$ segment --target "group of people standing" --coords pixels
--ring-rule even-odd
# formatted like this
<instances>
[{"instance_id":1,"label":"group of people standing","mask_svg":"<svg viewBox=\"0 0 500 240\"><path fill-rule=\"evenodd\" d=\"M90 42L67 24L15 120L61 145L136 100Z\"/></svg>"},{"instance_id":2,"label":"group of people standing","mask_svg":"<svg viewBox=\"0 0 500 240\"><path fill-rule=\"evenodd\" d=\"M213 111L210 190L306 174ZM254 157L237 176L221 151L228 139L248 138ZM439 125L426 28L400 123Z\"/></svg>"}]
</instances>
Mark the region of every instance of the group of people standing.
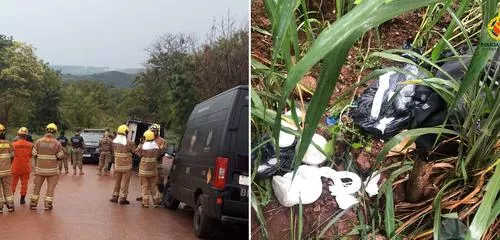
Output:
<instances>
[{"instance_id":1,"label":"group of people standing","mask_svg":"<svg viewBox=\"0 0 500 240\"><path fill-rule=\"evenodd\" d=\"M83 152L85 147L85 143L83 137L79 135L81 130L78 129L74 136L70 140L70 144L68 144L68 140L65 136L65 132L62 130L60 136L56 138L62 145L65 156L58 164L59 172L62 173L63 165L65 170L65 174L69 174L68 167L68 163L70 159L73 167L73 174L76 175L77 173L77 167L78 167L80 175L84 175L83 168Z\"/></svg>"},{"instance_id":2,"label":"group of people standing","mask_svg":"<svg viewBox=\"0 0 500 240\"><path fill-rule=\"evenodd\" d=\"M6 204L8 211L14 211L14 194L19 180L21 180L21 196L20 203L25 205L25 200L29 178L31 171L32 159L35 172L34 186L30 198L30 209L36 210L39 199L41 187L46 180L47 188L44 200L45 211L53 209L54 193L63 166L68 175L68 162L71 155L75 176L77 166L83 176L82 156L85 143L79 132L70 140L71 148L68 147L68 141L63 132L56 139L57 126L53 123L47 125L45 135L33 144L27 128L21 127L18 131L16 139L11 145L6 139L6 128L0 123L0 214ZM166 148L165 140L159 136L159 126L154 124L144 134L144 140L136 148L134 143L127 139L128 129L126 125L119 126L114 140L108 133L105 133L99 144L100 151L99 174L109 175L110 164L113 158L115 165L114 169L116 181L110 201L122 204L130 204L127 198L132 168L132 157L135 155L140 157L139 172L141 187L141 197L137 199L142 201L142 207L149 207L149 200L151 195L154 206L158 206L160 199L158 188L158 183L161 176L161 161Z\"/></svg>"},{"instance_id":3,"label":"group of people standing","mask_svg":"<svg viewBox=\"0 0 500 240\"><path fill-rule=\"evenodd\" d=\"M114 169L116 181L112 195L111 202L122 204L131 204L127 199L132 167L132 157L135 155L141 158L139 165L139 173L141 188L141 197L136 200L142 201L142 207L149 207L150 197L152 198L154 208L158 206L160 201L160 196L158 188L159 183L163 183L162 176L162 171L158 170L162 168L162 159L166 149L166 143L164 139L159 136L159 125L153 124L143 135L143 141L136 147L134 142L127 139L129 128L125 125L118 126L117 135L113 140L112 154L114 157Z\"/></svg>"},{"instance_id":4,"label":"group of people standing","mask_svg":"<svg viewBox=\"0 0 500 240\"><path fill-rule=\"evenodd\" d=\"M65 159L65 153L61 144L55 139L54 135L57 131L57 126L52 123L46 126L46 134L34 144L30 141L29 133L27 127L21 127L18 131L16 139L12 145L6 140L6 128L0 123L0 180L1 184L0 189L0 212L2 212L5 204L10 212L14 211L14 194L19 178L21 181L21 198L20 203L25 205L25 199L27 192L27 186L31 170L31 159L35 159L34 167L35 171L34 185L30 199L30 208L35 210L38 203L40 190L43 183L47 181L47 189L44 201L45 209L49 210L53 208L54 191L59 178L58 165L58 161Z\"/></svg>"}]
</instances>

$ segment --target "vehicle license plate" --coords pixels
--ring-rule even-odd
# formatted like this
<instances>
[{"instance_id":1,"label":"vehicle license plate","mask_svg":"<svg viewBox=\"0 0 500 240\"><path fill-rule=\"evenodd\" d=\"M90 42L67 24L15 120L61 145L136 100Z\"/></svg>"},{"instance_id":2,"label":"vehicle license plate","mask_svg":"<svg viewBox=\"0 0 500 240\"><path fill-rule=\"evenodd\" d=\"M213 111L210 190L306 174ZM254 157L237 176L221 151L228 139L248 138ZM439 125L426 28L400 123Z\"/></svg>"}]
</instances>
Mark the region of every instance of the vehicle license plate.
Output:
<instances>
[{"instance_id":1,"label":"vehicle license plate","mask_svg":"<svg viewBox=\"0 0 500 240\"><path fill-rule=\"evenodd\" d=\"M246 176L240 175L239 178L239 184L242 185L248 186L249 184L249 178Z\"/></svg>"}]
</instances>

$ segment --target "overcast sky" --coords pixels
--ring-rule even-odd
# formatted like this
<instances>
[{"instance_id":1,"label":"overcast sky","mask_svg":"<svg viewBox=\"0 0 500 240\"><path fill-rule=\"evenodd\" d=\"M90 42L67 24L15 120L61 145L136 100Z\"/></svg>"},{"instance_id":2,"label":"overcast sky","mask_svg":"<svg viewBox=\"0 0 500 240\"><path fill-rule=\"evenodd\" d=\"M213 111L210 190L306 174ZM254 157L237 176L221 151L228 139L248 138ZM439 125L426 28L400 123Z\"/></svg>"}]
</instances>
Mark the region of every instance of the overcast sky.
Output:
<instances>
[{"instance_id":1,"label":"overcast sky","mask_svg":"<svg viewBox=\"0 0 500 240\"><path fill-rule=\"evenodd\" d=\"M52 64L65 65L81 65L118 68L130 68L141 67L148 57L144 50L159 36L165 33L195 33L199 39L203 39L215 20L219 21L227 16L228 10L239 23L248 21L249 0L80 0L1 0L0 7L0 33L33 45L39 57Z\"/></svg>"}]
</instances>

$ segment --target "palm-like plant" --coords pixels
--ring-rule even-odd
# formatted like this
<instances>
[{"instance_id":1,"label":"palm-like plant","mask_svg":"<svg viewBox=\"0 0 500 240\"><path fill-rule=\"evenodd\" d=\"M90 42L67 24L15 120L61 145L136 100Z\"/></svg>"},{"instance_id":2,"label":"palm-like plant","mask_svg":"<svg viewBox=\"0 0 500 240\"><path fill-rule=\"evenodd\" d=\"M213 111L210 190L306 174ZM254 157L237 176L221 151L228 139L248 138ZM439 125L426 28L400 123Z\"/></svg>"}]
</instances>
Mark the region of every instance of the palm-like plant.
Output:
<instances>
[{"instance_id":1,"label":"palm-like plant","mask_svg":"<svg viewBox=\"0 0 500 240\"><path fill-rule=\"evenodd\" d=\"M485 45L495 42L487 35L485 24L497 13L498 1L460 1L456 11L451 10L452 1L440 0L417 1L403 0L362 0L360 4L328 26L313 40L314 34L308 33L309 49L301 56L296 15L297 9L301 10L307 23L315 22L307 17L306 1L278 1L268 0L264 1L271 24L273 41L272 58L268 65L252 58L252 113L253 141L257 141L256 135L273 132L271 142L278 147L280 130L291 133L300 138L294 161L295 169L299 166L328 104L348 52L356 41L367 31L405 12L428 6L427 19L421 29L423 37L431 34L433 27L445 13L451 15L453 19L441 40L422 55L411 52L406 52L437 68L442 49L448 48L455 53L454 44L466 42L472 45L471 40L475 35ZM452 211L461 210L461 219L476 213L471 225L471 238L476 239L492 232L487 229L500 224L495 221L500 209L500 202L496 198L500 185L500 170L495 166L499 163L498 136L500 128L500 100L494 82L498 80L498 66L491 62L495 49L478 46L475 50L464 78L460 81L453 79L449 81L433 78L416 80L411 82L430 86L446 99L450 109L447 119L452 118L461 102L465 102L466 116L458 131L446 129L442 126L407 131L397 135L386 144L377 158L377 163L381 163L388 151L406 137L414 138L426 134L454 134L460 138L460 154L455 159L442 160L454 166L455 172L440 182L441 188L433 202L425 202L416 208L423 212L405 216L405 221L396 223L398 208L394 206L392 194L392 181L400 175L412 170L414 165L411 161L392 166L400 168L393 172L380 191L385 197L385 209L382 215L385 234L389 237L404 235L426 237L433 232L435 239L439 238L441 223L441 210ZM295 90L301 91L299 80L318 63L322 68L316 90L306 111L304 123L296 131L281 126L282 117L280 113L288 106L292 109L292 121L298 122L295 110L295 100L289 96ZM271 194L268 181L259 183L253 181L252 205L262 226L266 223L260 206L269 201ZM365 219L372 232L377 232L376 226L381 223L377 218L379 209L375 209L370 219ZM396 60L401 50L388 50L371 56ZM427 224L419 225L434 208L434 218L430 232ZM467 213L463 204L472 198L476 199L477 206ZM477 19L472 16L478 10L482 15L482 28L477 28ZM469 189L470 184L477 186L473 190L457 195L456 191ZM367 79L381 74L387 70L373 72ZM484 76L484 69L488 69L494 74ZM303 236L300 222L297 236ZM308 26L304 31L311 31L312 27ZM374 168L381 168L380 164L376 164ZM307 26L305 22L298 26ZM257 150L262 144L251 150ZM486 185L486 189L477 188ZM347 90L354 90L355 85ZM265 227L261 232L265 234Z\"/></svg>"}]
</instances>

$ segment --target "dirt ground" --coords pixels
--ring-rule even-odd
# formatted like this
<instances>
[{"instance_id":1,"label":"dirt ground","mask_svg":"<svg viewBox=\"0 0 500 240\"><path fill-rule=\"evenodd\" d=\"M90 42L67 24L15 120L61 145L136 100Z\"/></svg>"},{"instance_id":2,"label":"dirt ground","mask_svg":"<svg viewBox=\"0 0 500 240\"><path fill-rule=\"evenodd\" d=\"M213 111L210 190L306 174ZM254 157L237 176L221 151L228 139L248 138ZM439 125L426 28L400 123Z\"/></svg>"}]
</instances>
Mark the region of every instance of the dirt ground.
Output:
<instances>
[{"instance_id":1,"label":"dirt ground","mask_svg":"<svg viewBox=\"0 0 500 240\"><path fill-rule=\"evenodd\" d=\"M97 176L96 165L84 164L85 175L62 174L56 187L54 202L54 209L46 212L43 207L43 201L46 189L46 184L43 185L37 210L30 210L28 201L25 205L19 205L19 194L20 182L15 195L15 212L7 212L5 207L4 213L0 214L1 240L38 239L48 239L52 240L65 239L184 239L197 239L194 234L192 225L193 217L193 210L187 206L175 211L169 210L163 207L155 208L142 208L139 202L135 200L140 194L140 186L137 172L133 172L131 179L128 198L131 205L121 205L109 202L115 181L113 176ZM214 235L214 239L225 239L229 236L238 236L230 226L221 226ZM31 176L28 191L33 188Z\"/></svg>"}]
</instances>

